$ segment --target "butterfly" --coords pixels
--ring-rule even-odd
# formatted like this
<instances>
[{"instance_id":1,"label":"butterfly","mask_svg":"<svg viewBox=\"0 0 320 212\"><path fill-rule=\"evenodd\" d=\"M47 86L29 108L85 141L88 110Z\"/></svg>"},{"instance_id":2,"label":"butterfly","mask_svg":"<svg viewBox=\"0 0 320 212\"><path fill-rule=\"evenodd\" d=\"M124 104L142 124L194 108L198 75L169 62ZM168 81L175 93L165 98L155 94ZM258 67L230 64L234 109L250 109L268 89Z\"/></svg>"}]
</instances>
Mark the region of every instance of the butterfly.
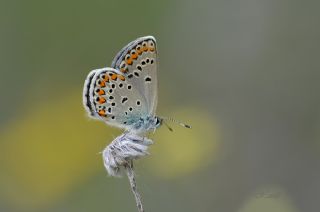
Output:
<instances>
[{"instance_id":1,"label":"butterfly","mask_svg":"<svg viewBox=\"0 0 320 212\"><path fill-rule=\"evenodd\" d=\"M158 90L157 77L158 59L156 39L152 36L145 36L137 39L131 42L121 49L121 50L115 57L110 67L96 69L90 72L85 80L83 92L83 104L90 117L101 120L112 126L124 129L129 132L142 133L157 129L163 122L164 118L159 117L155 115L157 104L157 88ZM181 124L184 126L190 128L188 125Z\"/></svg>"}]
</instances>

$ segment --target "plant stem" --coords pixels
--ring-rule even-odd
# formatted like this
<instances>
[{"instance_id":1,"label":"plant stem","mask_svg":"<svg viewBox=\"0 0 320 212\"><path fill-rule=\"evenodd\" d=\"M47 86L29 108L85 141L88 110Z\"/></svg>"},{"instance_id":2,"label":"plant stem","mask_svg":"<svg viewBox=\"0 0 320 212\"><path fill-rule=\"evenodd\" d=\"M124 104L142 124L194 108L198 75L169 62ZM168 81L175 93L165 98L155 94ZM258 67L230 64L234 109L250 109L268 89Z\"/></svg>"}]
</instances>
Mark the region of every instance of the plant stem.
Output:
<instances>
[{"instance_id":1,"label":"plant stem","mask_svg":"<svg viewBox=\"0 0 320 212\"><path fill-rule=\"evenodd\" d=\"M144 212L143 203L142 205L141 197L137 190L136 180L135 179L135 175L133 167L133 162L132 160L127 164L125 166L126 172L130 183L131 189L135 197L136 204L139 212Z\"/></svg>"}]
</instances>

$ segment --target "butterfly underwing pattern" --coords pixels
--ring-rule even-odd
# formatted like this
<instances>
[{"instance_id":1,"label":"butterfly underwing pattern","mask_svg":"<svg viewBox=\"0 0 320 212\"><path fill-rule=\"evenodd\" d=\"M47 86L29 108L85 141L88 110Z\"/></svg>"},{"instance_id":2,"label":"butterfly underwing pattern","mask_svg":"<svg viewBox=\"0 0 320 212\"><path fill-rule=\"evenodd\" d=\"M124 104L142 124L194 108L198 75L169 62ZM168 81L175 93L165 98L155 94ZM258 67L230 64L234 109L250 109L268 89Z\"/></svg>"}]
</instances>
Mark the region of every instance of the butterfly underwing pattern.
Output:
<instances>
[{"instance_id":1,"label":"butterfly underwing pattern","mask_svg":"<svg viewBox=\"0 0 320 212\"><path fill-rule=\"evenodd\" d=\"M131 42L122 49L115 57L110 67L96 69L90 72L85 80L83 94L83 104L90 117L101 120L110 125L118 127L130 132L143 133L157 128L162 124L162 119L156 116L155 112L157 104L157 66L158 62L156 42L155 38L151 36L146 36L137 39Z\"/></svg>"}]
</instances>

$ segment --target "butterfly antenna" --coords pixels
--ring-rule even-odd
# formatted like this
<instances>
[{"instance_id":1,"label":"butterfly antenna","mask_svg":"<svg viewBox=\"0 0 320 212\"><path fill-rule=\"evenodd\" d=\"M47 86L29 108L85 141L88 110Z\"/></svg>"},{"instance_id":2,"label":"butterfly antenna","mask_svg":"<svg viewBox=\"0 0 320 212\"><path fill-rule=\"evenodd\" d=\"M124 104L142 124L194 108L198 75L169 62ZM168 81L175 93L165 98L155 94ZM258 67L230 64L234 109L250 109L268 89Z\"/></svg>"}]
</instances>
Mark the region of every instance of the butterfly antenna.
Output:
<instances>
[{"instance_id":1,"label":"butterfly antenna","mask_svg":"<svg viewBox=\"0 0 320 212\"><path fill-rule=\"evenodd\" d=\"M162 117L163 120L168 120L177 124L183 127L191 129L191 126L189 125L176 120L170 117ZM166 122L163 123L168 127L170 131L174 131L166 124Z\"/></svg>"},{"instance_id":2,"label":"butterfly antenna","mask_svg":"<svg viewBox=\"0 0 320 212\"><path fill-rule=\"evenodd\" d=\"M167 127L169 131L173 132L173 129L165 122L163 122L166 127Z\"/></svg>"}]
</instances>

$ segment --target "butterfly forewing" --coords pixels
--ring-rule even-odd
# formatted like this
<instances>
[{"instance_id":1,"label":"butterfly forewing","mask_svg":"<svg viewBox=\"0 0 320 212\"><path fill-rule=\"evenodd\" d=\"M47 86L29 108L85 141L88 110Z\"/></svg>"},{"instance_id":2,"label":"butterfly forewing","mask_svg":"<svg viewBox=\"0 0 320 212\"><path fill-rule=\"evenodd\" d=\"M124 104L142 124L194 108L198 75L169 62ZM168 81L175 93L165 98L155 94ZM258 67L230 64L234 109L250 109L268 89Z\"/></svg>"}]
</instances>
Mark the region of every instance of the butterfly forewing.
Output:
<instances>
[{"instance_id":1,"label":"butterfly forewing","mask_svg":"<svg viewBox=\"0 0 320 212\"><path fill-rule=\"evenodd\" d=\"M121 50L113 60L112 67L120 71L132 81L134 88L138 90L145 99L147 106L147 111L145 111L147 115L154 115L156 109L157 101L157 56L156 41L154 37L150 36L146 36L135 40L130 43Z\"/></svg>"}]
</instances>

